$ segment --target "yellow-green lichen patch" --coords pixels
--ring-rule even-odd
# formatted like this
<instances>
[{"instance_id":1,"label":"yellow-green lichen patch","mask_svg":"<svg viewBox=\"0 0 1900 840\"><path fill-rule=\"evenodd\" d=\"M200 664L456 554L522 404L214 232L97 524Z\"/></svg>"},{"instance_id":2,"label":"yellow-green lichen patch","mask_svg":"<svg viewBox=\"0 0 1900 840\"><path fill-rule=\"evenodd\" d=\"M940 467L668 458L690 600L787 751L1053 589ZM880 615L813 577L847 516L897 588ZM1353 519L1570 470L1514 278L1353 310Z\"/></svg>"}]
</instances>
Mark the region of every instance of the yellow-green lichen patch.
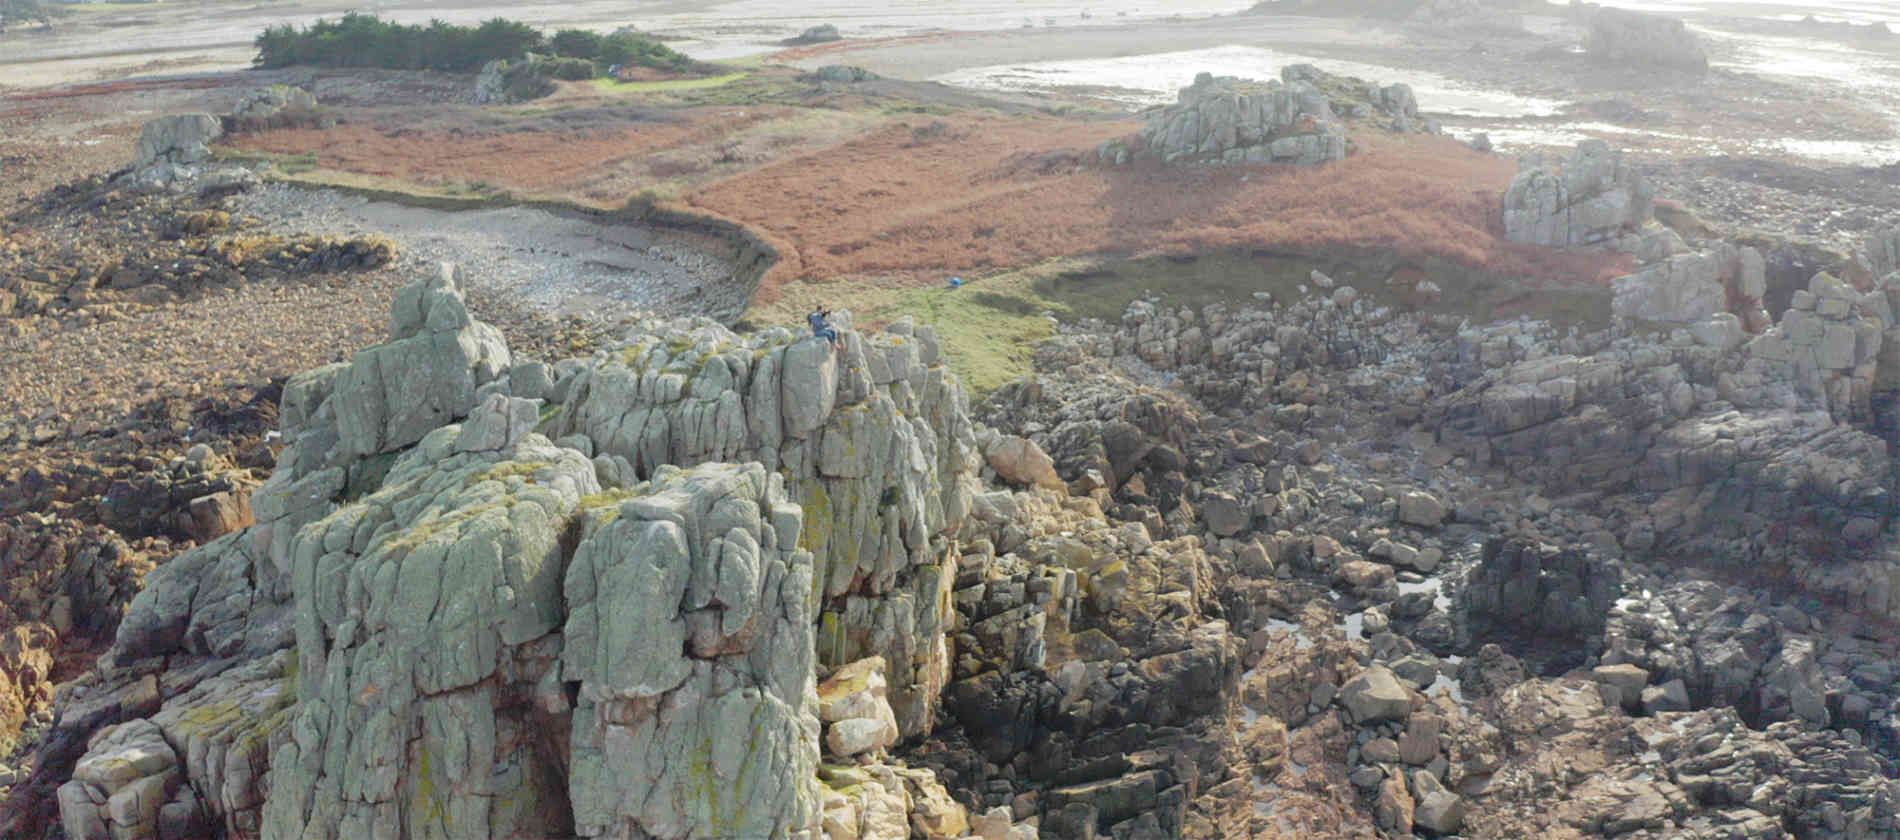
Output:
<instances>
[{"instance_id":1,"label":"yellow-green lichen patch","mask_svg":"<svg viewBox=\"0 0 1900 840\"><path fill-rule=\"evenodd\" d=\"M506 481L510 478L518 478L532 484L532 477L536 472L553 465L548 461L506 461L472 476L464 482L464 488L468 488L485 481Z\"/></svg>"}]
</instances>

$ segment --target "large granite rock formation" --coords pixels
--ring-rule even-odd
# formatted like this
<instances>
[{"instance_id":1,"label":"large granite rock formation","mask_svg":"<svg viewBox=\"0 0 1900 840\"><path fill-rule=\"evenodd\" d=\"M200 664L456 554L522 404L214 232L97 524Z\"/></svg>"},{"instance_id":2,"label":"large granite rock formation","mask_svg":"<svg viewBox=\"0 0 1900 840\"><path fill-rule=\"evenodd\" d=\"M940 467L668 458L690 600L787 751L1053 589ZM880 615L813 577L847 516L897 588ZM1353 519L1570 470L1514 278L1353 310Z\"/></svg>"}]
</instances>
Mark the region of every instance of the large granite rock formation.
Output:
<instances>
[{"instance_id":1,"label":"large granite rock formation","mask_svg":"<svg viewBox=\"0 0 1900 840\"><path fill-rule=\"evenodd\" d=\"M163 836L290 837L504 837L545 830L612 837L812 836L829 806L820 792L817 676L860 659L884 663L875 699L842 721L831 751L844 758L931 730L950 670L951 542L969 514L979 457L960 386L943 368L932 332L902 323L874 337L844 329L842 348L777 329L742 338L709 321L651 324L591 359L513 363L496 330L469 317L454 271L398 293L388 342L288 381L279 415L287 445L269 482L254 495L258 524L180 555L148 577L100 671L74 685L57 726L77 766L119 767L128 750L155 757L126 778L74 774L60 797L63 820L75 829ZM928 773L896 767L899 818L957 835L967 818ZM117 740L89 736L112 723L128 733Z\"/></svg>"},{"instance_id":2,"label":"large granite rock formation","mask_svg":"<svg viewBox=\"0 0 1900 840\"><path fill-rule=\"evenodd\" d=\"M160 164L169 164L185 166L202 163L210 158L209 145L223 134L222 124L218 117L203 112L162 117L147 122L142 128L136 147L135 167L145 167Z\"/></svg>"},{"instance_id":3,"label":"large granite rock formation","mask_svg":"<svg viewBox=\"0 0 1900 840\"><path fill-rule=\"evenodd\" d=\"M874 337L848 331L839 349L774 328L742 339L706 321L685 327L660 323L616 352L572 367L557 387L549 435L586 437L603 474L643 478L663 464L688 465L711 461L756 461L785 477L788 491L808 515L801 545L813 553L815 589L812 607L820 626L819 657L828 668L876 655L884 656L900 729L908 736L932 727L931 701L947 680L948 654L941 637L948 615L949 578L955 575L944 536L955 533L969 510L979 458L961 389L942 366L934 332L902 322Z\"/></svg>"},{"instance_id":4,"label":"large granite rock formation","mask_svg":"<svg viewBox=\"0 0 1900 840\"><path fill-rule=\"evenodd\" d=\"M1559 248L1605 244L1625 231L1639 228L1652 217L1653 188L1616 151L1599 139L1583 140L1561 166L1524 165L1511 182L1503 198L1503 216L1507 239Z\"/></svg>"},{"instance_id":5,"label":"large granite rock formation","mask_svg":"<svg viewBox=\"0 0 1900 840\"><path fill-rule=\"evenodd\" d=\"M1153 113L1135 141L1109 141L1097 149L1098 159L1109 164L1123 164L1138 158L1152 158L1167 163L1280 163L1312 165L1344 158L1348 151L1344 119L1381 115L1388 129L1404 132L1427 127L1418 117L1417 101L1406 84L1380 86L1360 80L1331 75L1305 64L1282 67L1281 79L1264 82L1200 73L1191 86L1181 89L1175 103Z\"/></svg>"},{"instance_id":6,"label":"large granite rock formation","mask_svg":"<svg viewBox=\"0 0 1900 840\"><path fill-rule=\"evenodd\" d=\"M1684 71L1700 75L1708 70L1708 59L1699 38L1687 28L1681 19L1611 7L1595 9L1590 19L1584 47L1593 59L1616 66L1659 68Z\"/></svg>"},{"instance_id":7,"label":"large granite rock formation","mask_svg":"<svg viewBox=\"0 0 1900 840\"><path fill-rule=\"evenodd\" d=\"M150 121L143 126L137 143L134 164L128 182L136 189L152 192L162 191L195 182L202 168L211 157L209 144L224 134L222 121L216 116L204 112L161 117Z\"/></svg>"}]
</instances>

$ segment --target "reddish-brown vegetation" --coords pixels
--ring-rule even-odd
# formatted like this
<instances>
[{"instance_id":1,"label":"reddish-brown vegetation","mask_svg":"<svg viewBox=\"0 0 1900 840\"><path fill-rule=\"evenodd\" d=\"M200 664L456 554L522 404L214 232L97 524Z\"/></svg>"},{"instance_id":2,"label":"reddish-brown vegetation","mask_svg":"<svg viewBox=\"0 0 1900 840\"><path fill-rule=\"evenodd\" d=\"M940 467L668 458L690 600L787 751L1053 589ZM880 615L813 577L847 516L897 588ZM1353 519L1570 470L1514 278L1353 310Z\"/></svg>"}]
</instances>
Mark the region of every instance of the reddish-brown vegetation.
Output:
<instances>
[{"instance_id":1,"label":"reddish-brown vegetation","mask_svg":"<svg viewBox=\"0 0 1900 840\"><path fill-rule=\"evenodd\" d=\"M1596 281L1619 272L1620 262L1602 255L1564 254L1504 242L1498 220L1499 196L1515 170L1510 159L1480 154L1445 138L1371 136L1346 161L1315 168L1260 166L1168 167L1146 164L1118 168L1084 165L1073 151L1128 132L1128 123L1079 123L1065 120L990 118L956 124L954 139L919 145L908 128L892 127L823 152L777 163L709 186L689 197L692 204L776 233L791 245L767 286L791 280L839 277L921 281L950 273L1019 267L1057 256L1091 253L1160 254L1233 248L1314 252L1330 249L1385 249L1412 256L1444 258L1477 268L1536 279Z\"/></svg>"},{"instance_id":2,"label":"reddish-brown vegetation","mask_svg":"<svg viewBox=\"0 0 1900 840\"><path fill-rule=\"evenodd\" d=\"M587 119L585 114L495 123L473 108L443 107L424 112L353 114L349 121L327 129L307 128L250 133L236 137L232 144L241 149L279 154L314 152L321 167L418 183L484 181L526 192L564 191L582 195L623 168L648 169L649 157L673 148L711 142L755 124L784 116L787 109L769 107L693 109L668 113L662 120L643 113ZM671 174L650 173L661 179Z\"/></svg>"},{"instance_id":3,"label":"reddish-brown vegetation","mask_svg":"<svg viewBox=\"0 0 1900 840\"><path fill-rule=\"evenodd\" d=\"M762 165L745 162L708 172L701 152L762 121L790 118L802 110L767 106L501 119L474 109L442 109L440 113L360 116L334 128L263 132L237 139L242 148L282 153L316 152L320 166L420 183L479 180L522 192L564 193L613 205L653 182L685 175L690 183L737 172L691 190L682 201L689 209L747 224L780 249L783 259L768 275L760 294L770 301L782 282L840 278L891 285L935 282L947 273L983 274L1075 254L1151 255L1247 248L1302 253L1380 249L1405 257L1438 258L1532 281L1595 282L1626 270L1627 262L1604 254L1563 253L1505 242L1499 221L1499 197L1516 168L1509 158L1478 153L1448 138L1364 133L1345 161L1312 168L1261 165L1216 167L1100 166L1088 152L1101 141L1133 133L1134 123L999 115L883 122L879 128L839 143L809 142L771 151Z\"/></svg>"}]
</instances>

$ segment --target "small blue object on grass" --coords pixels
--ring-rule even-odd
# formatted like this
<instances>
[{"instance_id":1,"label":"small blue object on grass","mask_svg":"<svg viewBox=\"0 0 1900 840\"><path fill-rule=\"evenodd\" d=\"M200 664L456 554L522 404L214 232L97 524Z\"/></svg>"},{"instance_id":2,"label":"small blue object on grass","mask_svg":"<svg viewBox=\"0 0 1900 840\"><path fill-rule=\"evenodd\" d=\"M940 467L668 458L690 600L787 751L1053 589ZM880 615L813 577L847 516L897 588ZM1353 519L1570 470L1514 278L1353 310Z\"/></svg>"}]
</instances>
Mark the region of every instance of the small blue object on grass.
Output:
<instances>
[{"instance_id":1,"label":"small blue object on grass","mask_svg":"<svg viewBox=\"0 0 1900 840\"><path fill-rule=\"evenodd\" d=\"M954 289L960 288L963 284L961 277L952 277L949 281L949 288Z\"/></svg>"}]
</instances>

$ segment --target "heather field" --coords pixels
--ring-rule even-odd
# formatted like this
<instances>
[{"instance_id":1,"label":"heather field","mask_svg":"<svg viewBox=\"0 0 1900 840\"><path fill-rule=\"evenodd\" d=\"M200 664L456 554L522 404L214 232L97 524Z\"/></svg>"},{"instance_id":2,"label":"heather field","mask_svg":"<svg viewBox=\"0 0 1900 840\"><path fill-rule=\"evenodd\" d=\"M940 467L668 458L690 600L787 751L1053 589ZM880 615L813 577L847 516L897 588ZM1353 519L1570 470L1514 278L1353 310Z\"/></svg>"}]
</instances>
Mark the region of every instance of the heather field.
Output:
<instances>
[{"instance_id":1,"label":"heather field","mask_svg":"<svg viewBox=\"0 0 1900 840\"><path fill-rule=\"evenodd\" d=\"M1123 258L1241 249L1308 254L1342 250L1441 260L1542 285L1596 282L1624 267L1618 259L1600 254L1564 254L1506 243L1496 225L1498 198L1515 168L1511 158L1481 154L1449 138L1363 133L1347 160L1318 168L1105 166L1093 161L1094 146L1138 131L1137 121L936 106L921 114L876 102L849 107L808 108L787 104L637 104L601 97L571 96L538 106L498 113L461 106L347 111L336 127L287 129L243 135L232 144L238 152L278 157L341 184L354 175L424 189L475 183L485 190L613 208L639 198L742 223L780 248L781 259L764 280L759 303L774 301L787 284L820 282L895 289L932 285L953 274L984 277L1077 255Z\"/></svg>"}]
</instances>

